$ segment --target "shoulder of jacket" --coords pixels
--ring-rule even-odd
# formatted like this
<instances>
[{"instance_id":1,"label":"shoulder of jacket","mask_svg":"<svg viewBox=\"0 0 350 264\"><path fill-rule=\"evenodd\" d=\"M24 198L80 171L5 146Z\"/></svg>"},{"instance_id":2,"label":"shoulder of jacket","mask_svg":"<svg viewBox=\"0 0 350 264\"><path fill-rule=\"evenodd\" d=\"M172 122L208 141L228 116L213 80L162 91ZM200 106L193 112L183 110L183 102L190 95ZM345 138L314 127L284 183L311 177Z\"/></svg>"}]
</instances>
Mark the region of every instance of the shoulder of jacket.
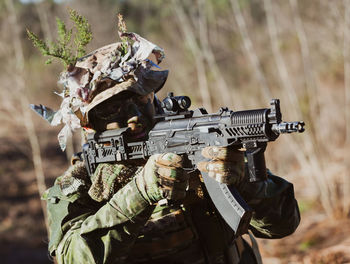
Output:
<instances>
[{"instance_id":1,"label":"shoulder of jacket","mask_svg":"<svg viewBox=\"0 0 350 264\"><path fill-rule=\"evenodd\" d=\"M53 186L44 192L41 198L44 200L50 201L55 203L56 199L64 200L72 202L81 196L81 194L87 192L87 191L91 185L88 175L83 162L79 161L69 167L61 176L57 177Z\"/></svg>"}]
</instances>

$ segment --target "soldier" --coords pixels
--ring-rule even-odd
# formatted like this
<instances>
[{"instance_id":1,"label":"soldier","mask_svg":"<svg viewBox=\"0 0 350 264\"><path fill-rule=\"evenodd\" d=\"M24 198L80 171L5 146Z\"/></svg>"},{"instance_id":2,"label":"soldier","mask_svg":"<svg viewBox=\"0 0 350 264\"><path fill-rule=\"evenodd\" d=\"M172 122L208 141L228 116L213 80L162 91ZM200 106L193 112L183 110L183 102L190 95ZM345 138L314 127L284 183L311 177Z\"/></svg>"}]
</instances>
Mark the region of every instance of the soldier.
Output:
<instances>
[{"instance_id":1,"label":"soldier","mask_svg":"<svg viewBox=\"0 0 350 264\"><path fill-rule=\"evenodd\" d=\"M233 184L254 211L247 240L237 237L217 212L206 192L199 171L188 174L182 169L182 157L171 152L151 156L148 160L142 163L121 162L113 164L100 164L92 176L88 176L83 160L76 158L72 159L72 165L63 175L57 178L54 184L43 196L47 203L50 233L49 250L51 255L56 257L58 263L167 263L171 264L200 263L262 263L254 236L261 238L281 238L294 232L300 221L299 211L294 195L292 184L268 172L268 179L262 182L250 183L245 172L244 154L241 152L227 148L207 147L201 154L212 161L198 164L199 170L208 172L210 176L221 182ZM123 35L134 42L125 48L125 43L116 43L101 48L80 59L77 63L62 74L61 81L66 89L61 108L52 119L58 118L70 128L84 127L86 133L130 126L133 139L144 139L154 123L153 116L160 111L159 102L155 95L162 87L167 79L168 71L155 71L151 69L155 64L147 58L153 53L158 64L164 56L162 49L133 33L126 33ZM61 146L64 146L67 130L63 129L59 135Z\"/></svg>"}]
</instances>

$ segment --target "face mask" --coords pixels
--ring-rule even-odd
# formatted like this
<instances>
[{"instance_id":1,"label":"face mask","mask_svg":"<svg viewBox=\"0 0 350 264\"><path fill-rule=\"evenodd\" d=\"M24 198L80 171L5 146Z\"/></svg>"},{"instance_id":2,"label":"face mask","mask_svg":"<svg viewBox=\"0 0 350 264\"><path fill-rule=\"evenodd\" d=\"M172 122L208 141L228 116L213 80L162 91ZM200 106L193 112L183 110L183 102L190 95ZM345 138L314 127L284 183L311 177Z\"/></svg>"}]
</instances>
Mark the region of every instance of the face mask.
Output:
<instances>
[{"instance_id":1,"label":"face mask","mask_svg":"<svg viewBox=\"0 0 350 264\"><path fill-rule=\"evenodd\" d=\"M128 121L128 126L131 127L132 134L137 138L141 138L145 137L149 130L153 127L154 123L155 107L153 103L154 93L145 96L139 97L134 97L133 99L134 105L133 103L134 110L129 110L129 113L138 113L132 117Z\"/></svg>"},{"instance_id":2,"label":"face mask","mask_svg":"<svg viewBox=\"0 0 350 264\"><path fill-rule=\"evenodd\" d=\"M93 129L100 132L109 129L115 129L129 126L132 130L132 134L136 135L142 132L147 133L153 126L153 119L155 112L155 108L153 103L154 93L144 96L123 96L119 95L111 98L95 107L90 111L89 116L90 123Z\"/></svg>"}]
</instances>

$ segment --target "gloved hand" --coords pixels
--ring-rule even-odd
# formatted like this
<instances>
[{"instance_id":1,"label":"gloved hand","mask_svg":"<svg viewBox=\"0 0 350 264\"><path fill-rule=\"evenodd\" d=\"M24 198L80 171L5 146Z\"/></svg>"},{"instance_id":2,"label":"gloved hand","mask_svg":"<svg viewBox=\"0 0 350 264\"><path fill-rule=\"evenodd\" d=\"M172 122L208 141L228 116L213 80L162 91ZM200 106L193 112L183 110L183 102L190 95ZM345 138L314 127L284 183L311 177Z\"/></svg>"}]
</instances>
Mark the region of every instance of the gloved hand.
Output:
<instances>
[{"instance_id":1,"label":"gloved hand","mask_svg":"<svg viewBox=\"0 0 350 264\"><path fill-rule=\"evenodd\" d=\"M243 152L231 148L223 147L219 147L211 146L203 149L201 155L210 160L211 161L204 161L197 164L198 169L203 172L208 172L208 176L212 177L217 181L221 183L238 185L244 179L245 173L244 155Z\"/></svg>"},{"instance_id":2,"label":"gloved hand","mask_svg":"<svg viewBox=\"0 0 350 264\"><path fill-rule=\"evenodd\" d=\"M188 176L182 167L182 159L179 155L171 153L166 153L164 154L158 154L151 156L142 170L136 177L136 183L143 197L151 204L155 203L165 198L169 200L179 200L184 198L186 194L186 190L188 183Z\"/></svg>"}]
</instances>

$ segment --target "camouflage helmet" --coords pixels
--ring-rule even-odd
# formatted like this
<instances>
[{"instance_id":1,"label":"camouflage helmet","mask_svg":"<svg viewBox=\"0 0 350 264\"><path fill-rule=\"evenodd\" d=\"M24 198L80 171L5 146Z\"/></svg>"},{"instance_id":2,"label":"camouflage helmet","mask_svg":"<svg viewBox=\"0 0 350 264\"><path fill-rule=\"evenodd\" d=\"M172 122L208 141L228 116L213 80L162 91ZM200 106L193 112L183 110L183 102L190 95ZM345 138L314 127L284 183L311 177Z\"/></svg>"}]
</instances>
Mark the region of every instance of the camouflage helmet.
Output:
<instances>
[{"instance_id":1,"label":"camouflage helmet","mask_svg":"<svg viewBox=\"0 0 350 264\"><path fill-rule=\"evenodd\" d=\"M150 55L150 53L154 53L158 64L163 59L164 55L162 50L158 47L144 39L134 33L127 33L137 37L136 38L139 42L137 52L144 54L134 56L126 55L122 56L120 52L123 43L119 42L102 47L81 58L76 64L75 69L79 69L75 74L78 79L84 80L84 75L90 75L89 92L86 94L83 88L78 89L78 93L81 98L88 103L82 120L81 120L83 126L89 123L89 114L90 110L108 99L121 93L127 91L141 96L146 95L152 92L156 93L163 87L168 75L168 71L151 70L152 66L157 65L148 60L144 59ZM125 60L125 56L129 56L129 60ZM101 75L101 71L108 74Z\"/></svg>"}]
</instances>

